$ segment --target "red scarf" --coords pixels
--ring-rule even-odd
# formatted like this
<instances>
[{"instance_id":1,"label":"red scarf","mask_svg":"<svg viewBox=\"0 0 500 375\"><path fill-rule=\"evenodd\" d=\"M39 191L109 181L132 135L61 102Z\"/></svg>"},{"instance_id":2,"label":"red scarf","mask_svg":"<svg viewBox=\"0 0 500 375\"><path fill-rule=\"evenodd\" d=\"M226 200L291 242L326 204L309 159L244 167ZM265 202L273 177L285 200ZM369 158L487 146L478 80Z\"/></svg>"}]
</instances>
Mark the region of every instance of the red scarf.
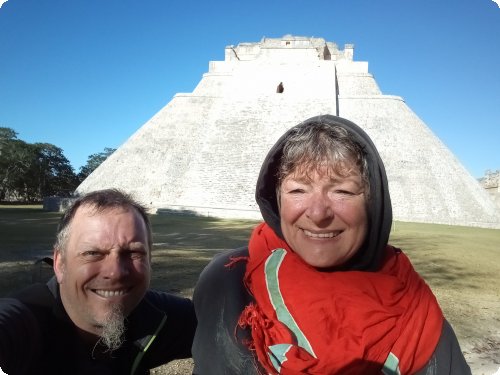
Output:
<instances>
[{"instance_id":1,"label":"red scarf","mask_svg":"<svg viewBox=\"0 0 500 375\"><path fill-rule=\"evenodd\" d=\"M412 374L425 366L433 353L440 337L443 321L443 315L431 290L413 268L407 257L398 250L388 246L385 260L381 269L376 272L351 271L343 272L321 272L305 263L266 224L261 224L253 231L249 245L249 258L244 281L257 302L247 305L240 317L239 326L251 328L252 340L250 344L263 368L271 374L379 374L383 367L386 374Z\"/></svg>"}]
</instances>

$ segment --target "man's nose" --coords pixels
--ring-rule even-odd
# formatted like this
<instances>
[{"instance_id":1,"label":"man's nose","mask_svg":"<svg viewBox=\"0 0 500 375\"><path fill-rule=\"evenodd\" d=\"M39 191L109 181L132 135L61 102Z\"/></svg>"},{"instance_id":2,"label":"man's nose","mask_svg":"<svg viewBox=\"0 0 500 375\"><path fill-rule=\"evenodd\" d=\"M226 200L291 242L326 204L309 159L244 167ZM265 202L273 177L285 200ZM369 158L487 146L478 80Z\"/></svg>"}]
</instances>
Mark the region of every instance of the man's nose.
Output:
<instances>
[{"instance_id":1,"label":"man's nose","mask_svg":"<svg viewBox=\"0 0 500 375\"><path fill-rule=\"evenodd\" d=\"M104 266L103 264L104 272L104 277L109 278L119 278L125 276L129 274L129 265L126 259L118 254L112 254L114 253L108 255L104 261Z\"/></svg>"}]
</instances>

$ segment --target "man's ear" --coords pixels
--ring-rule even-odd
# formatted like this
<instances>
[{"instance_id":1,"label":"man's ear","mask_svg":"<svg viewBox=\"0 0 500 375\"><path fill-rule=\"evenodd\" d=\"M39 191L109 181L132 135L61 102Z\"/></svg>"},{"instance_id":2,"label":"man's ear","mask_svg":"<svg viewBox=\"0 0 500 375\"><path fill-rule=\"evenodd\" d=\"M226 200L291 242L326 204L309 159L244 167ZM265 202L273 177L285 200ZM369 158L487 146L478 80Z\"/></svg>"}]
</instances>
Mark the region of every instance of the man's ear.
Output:
<instances>
[{"instance_id":1,"label":"man's ear","mask_svg":"<svg viewBox=\"0 0 500 375\"><path fill-rule=\"evenodd\" d=\"M63 281L64 275L64 258L60 250L56 248L54 248L53 257L54 261L53 266L54 272L56 276L58 282L60 285Z\"/></svg>"}]
</instances>

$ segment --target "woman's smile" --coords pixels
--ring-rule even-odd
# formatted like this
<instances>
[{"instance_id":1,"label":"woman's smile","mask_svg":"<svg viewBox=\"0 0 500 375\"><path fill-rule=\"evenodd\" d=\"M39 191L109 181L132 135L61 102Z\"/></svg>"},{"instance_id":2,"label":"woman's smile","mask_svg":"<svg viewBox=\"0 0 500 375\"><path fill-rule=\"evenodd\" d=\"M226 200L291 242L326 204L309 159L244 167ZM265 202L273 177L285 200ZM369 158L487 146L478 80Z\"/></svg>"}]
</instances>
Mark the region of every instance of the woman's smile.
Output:
<instances>
[{"instance_id":1,"label":"woman's smile","mask_svg":"<svg viewBox=\"0 0 500 375\"><path fill-rule=\"evenodd\" d=\"M303 232L307 237L311 238L320 239L324 238L328 239L336 237L341 233L340 231L324 232L313 232L306 229L302 229Z\"/></svg>"}]
</instances>

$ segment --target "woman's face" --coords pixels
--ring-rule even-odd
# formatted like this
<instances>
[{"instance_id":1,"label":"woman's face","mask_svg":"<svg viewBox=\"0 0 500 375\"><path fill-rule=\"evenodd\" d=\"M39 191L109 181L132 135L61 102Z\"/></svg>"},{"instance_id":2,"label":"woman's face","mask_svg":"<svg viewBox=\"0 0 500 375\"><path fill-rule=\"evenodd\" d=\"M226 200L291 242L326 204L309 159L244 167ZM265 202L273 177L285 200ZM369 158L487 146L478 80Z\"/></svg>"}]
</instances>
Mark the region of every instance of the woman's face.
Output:
<instances>
[{"instance_id":1,"label":"woman's face","mask_svg":"<svg viewBox=\"0 0 500 375\"><path fill-rule=\"evenodd\" d=\"M353 171L346 176L340 176L324 168L310 173L293 173L284 178L280 187L280 206L281 228L286 241L293 251L299 255L305 262L314 267L321 268L328 268L342 265L346 262L356 253L363 243L367 232L366 194L360 174Z\"/></svg>"}]
</instances>

